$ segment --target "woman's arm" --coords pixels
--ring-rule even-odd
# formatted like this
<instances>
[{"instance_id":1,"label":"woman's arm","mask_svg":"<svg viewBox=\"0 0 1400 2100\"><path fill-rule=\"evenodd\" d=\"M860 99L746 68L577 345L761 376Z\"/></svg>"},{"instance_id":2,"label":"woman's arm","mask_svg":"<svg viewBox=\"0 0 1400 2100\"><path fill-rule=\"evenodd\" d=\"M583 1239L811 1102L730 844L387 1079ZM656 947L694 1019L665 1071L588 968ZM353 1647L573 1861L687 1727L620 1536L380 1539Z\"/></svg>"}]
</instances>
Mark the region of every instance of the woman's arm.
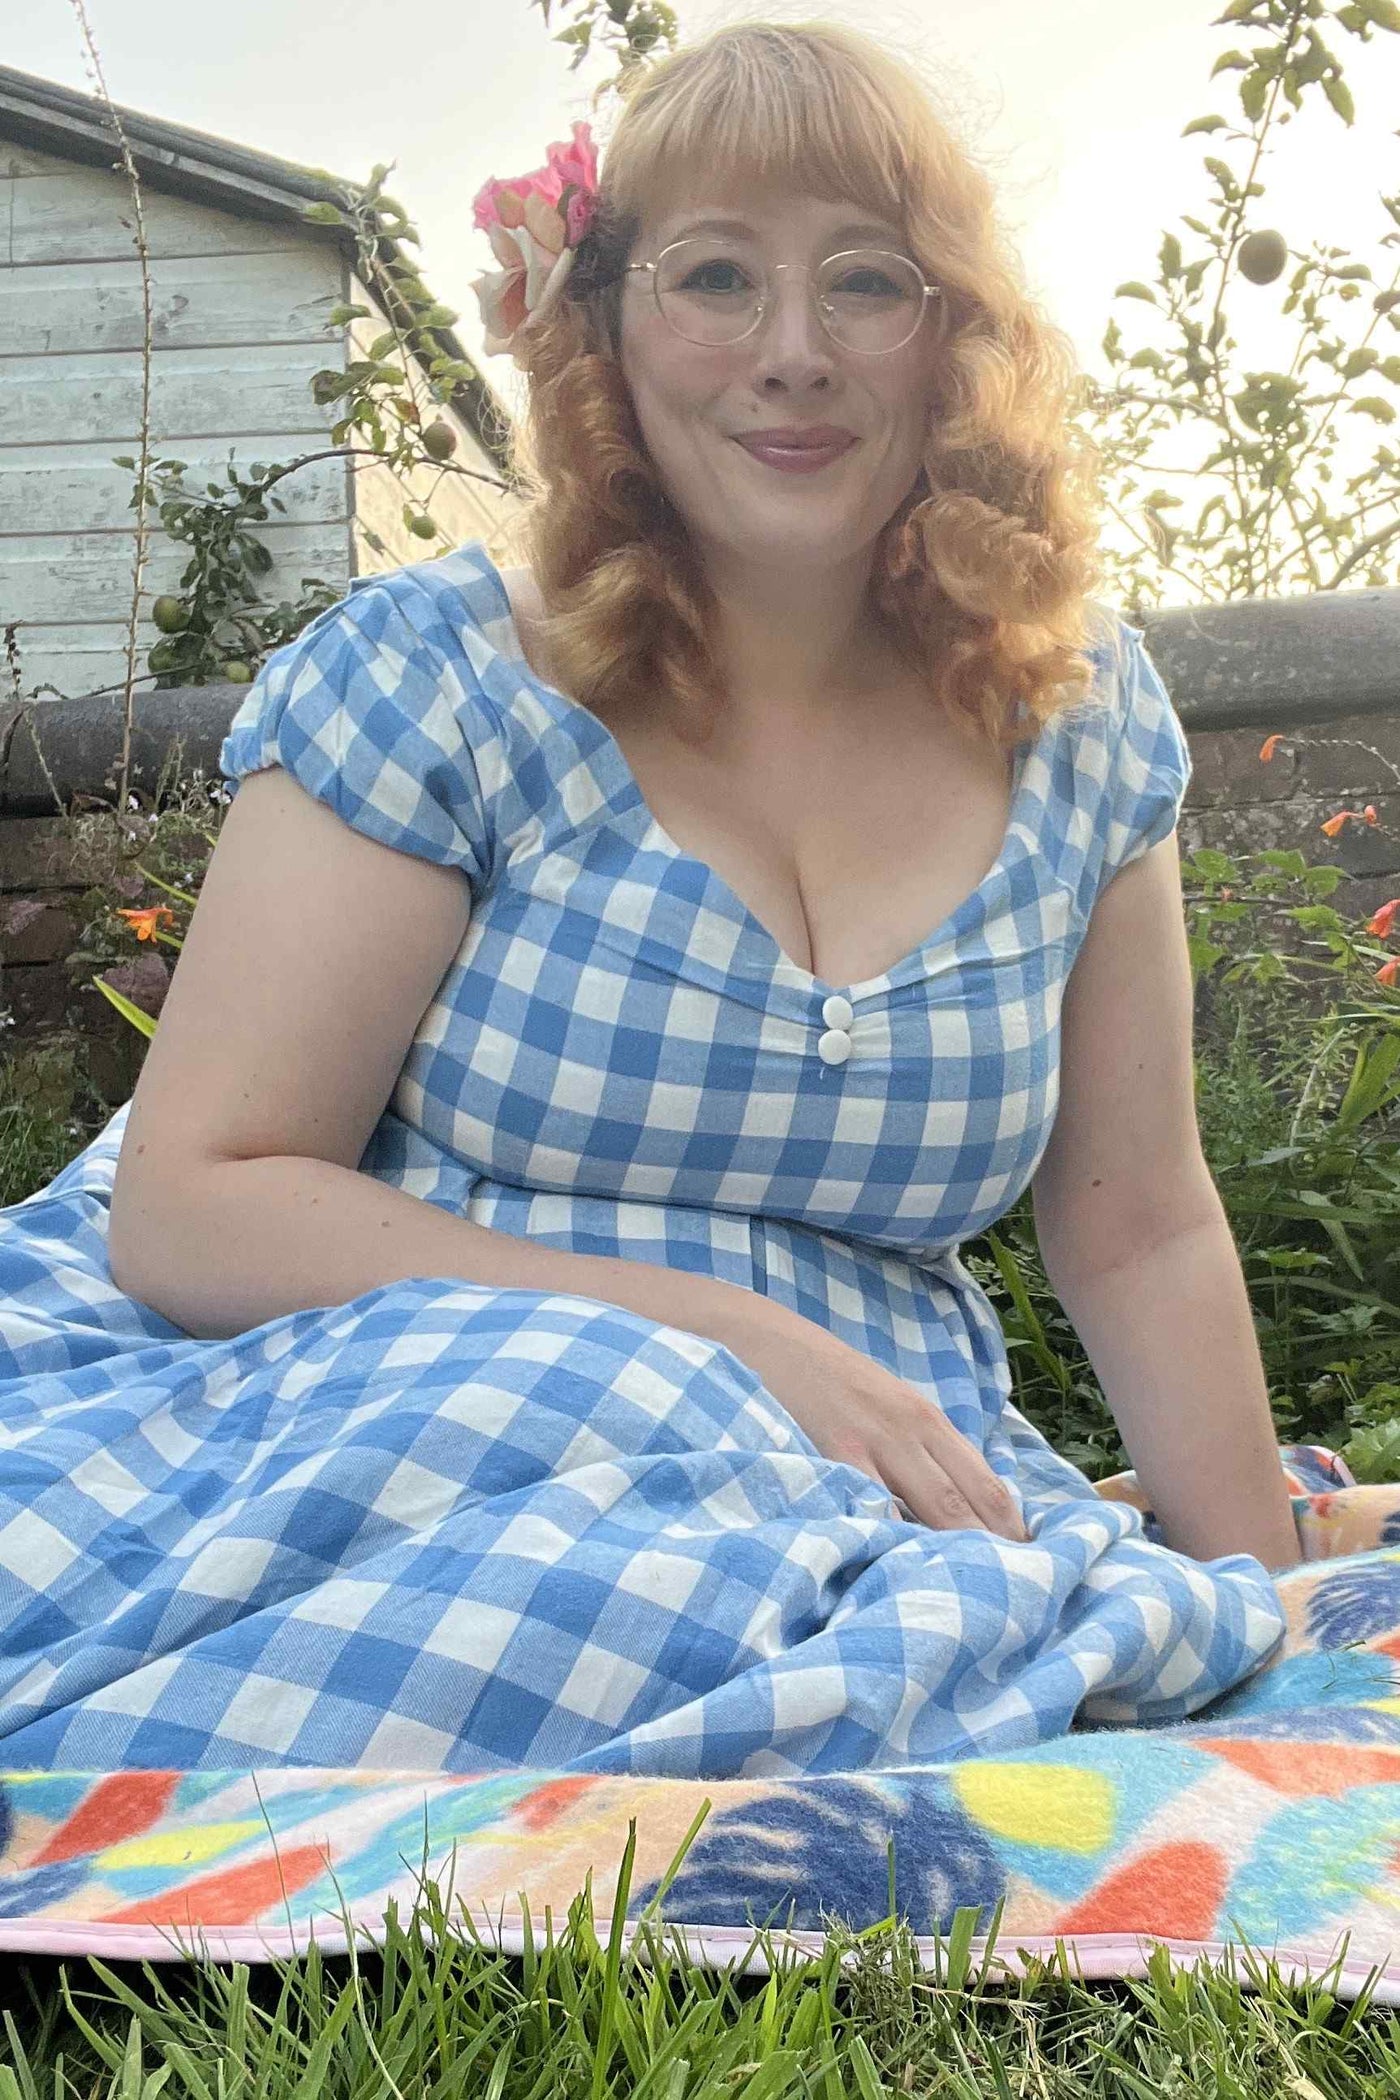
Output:
<instances>
[{"instance_id":1,"label":"woman's arm","mask_svg":"<svg viewBox=\"0 0 1400 2100\"><path fill-rule=\"evenodd\" d=\"M294 1310L340 1303L390 1281L425 1275L587 1294L723 1340L745 1336L782 1309L723 1281L637 1262L551 1250L456 1217L356 1170L426 1008L468 929L471 894L462 873L365 839L277 767L244 780L225 820L134 1095L115 1178L107 1250L116 1284L197 1337L227 1337Z\"/></svg>"},{"instance_id":2,"label":"woman's arm","mask_svg":"<svg viewBox=\"0 0 1400 2100\"><path fill-rule=\"evenodd\" d=\"M1245 1281L1228 1221L1223 1213L1212 1223L1207 1221L1100 1272L1058 1286L1064 1309L1082 1342L1123 1437L1146 1499L1161 1523L1166 1543L1201 1561L1234 1552L1252 1553L1271 1571L1294 1565L1302 1557L1282 1471Z\"/></svg>"},{"instance_id":3,"label":"woman's arm","mask_svg":"<svg viewBox=\"0 0 1400 2100\"><path fill-rule=\"evenodd\" d=\"M1227 1218L1201 1150L1195 1107L1192 985L1175 833L1119 871L1098 900L1068 983L1061 1026L1061 1093L1054 1131L1032 1186L1035 1222L1047 1276L1088 1355L1169 1543L1199 1558L1247 1550L1275 1569L1299 1558L1245 1283Z\"/></svg>"},{"instance_id":4,"label":"woman's arm","mask_svg":"<svg viewBox=\"0 0 1400 2100\"><path fill-rule=\"evenodd\" d=\"M142 1256L132 1265L113 1262L114 1281L197 1338L225 1338L292 1311L338 1304L396 1280L426 1277L588 1296L725 1343L739 1354L793 1315L769 1300L719 1279L642 1262L558 1250L466 1220L346 1166L311 1157L286 1155L203 1161L167 1188L159 1210L144 1221L138 1204L128 1197L124 1229L141 1238Z\"/></svg>"}]
</instances>

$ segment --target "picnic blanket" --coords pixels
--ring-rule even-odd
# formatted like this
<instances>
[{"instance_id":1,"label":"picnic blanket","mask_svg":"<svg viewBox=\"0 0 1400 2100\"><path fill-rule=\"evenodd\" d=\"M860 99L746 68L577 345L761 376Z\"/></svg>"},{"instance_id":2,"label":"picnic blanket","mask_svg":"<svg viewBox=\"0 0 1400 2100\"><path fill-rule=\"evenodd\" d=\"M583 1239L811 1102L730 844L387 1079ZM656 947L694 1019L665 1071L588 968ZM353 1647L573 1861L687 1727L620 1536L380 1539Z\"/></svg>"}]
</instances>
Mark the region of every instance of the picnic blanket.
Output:
<instances>
[{"instance_id":1,"label":"picnic blanket","mask_svg":"<svg viewBox=\"0 0 1400 2100\"><path fill-rule=\"evenodd\" d=\"M1139 1973L1154 1942L1183 1959L1251 1947L1289 1976L1322 1975L1345 1997L1378 1971L1377 1998L1400 2004L1400 1487L1357 1487L1330 1453L1297 1446L1286 1453L1306 1563L1278 1580L1289 1629L1272 1663L1188 1722L1153 1728L1093 1728L1005 1756L787 1779L705 1781L523 1770L471 1776L289 1767L255 1770L0 1773L0 1949L119 1957L271 1960L317 1941L326 1952L379 1935L390 1903L407 1915L427 1875L486 1941L516 1952L589 1887L604 1937L619 1887L630 1941L647 1909L696 1960L765 1967L769 1951L817 1949L833 1917L859 1929L885 1920L895 1908L927 1959L958 1911L972 1908L1008 1966L1063 1944L1086 1977ZM1130 1475L1099 1491L1143 1506Z\"/></svg>"}]
</instances>

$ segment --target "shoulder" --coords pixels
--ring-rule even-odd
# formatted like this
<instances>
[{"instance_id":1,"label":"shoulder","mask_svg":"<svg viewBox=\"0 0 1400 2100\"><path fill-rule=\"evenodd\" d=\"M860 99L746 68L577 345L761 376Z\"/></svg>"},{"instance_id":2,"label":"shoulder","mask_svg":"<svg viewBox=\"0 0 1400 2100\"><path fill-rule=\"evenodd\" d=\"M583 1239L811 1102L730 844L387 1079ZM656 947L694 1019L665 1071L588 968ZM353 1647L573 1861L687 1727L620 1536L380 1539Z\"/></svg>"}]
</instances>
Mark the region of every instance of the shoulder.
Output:
<instances>
[{"instance_id":1,"label":"shoulder","mask_svg":"<svg viewBox=\"0 0 1400 2100\"><path fill-rule=\"evenodd\" d=\"M513 617L519 622L522 618L533 621L543 613L543 602L533 570L526 564L500 568L497 572L504 587Z\"/></svg>"},{"instance_id":2,"label":"shoulder","mask_svg":"<svg viewBox=\"0 0 1400 2100\"><path fill-rule=\"evenodd\" d=\"M1143 645L1143 632L1128 621L1118 610L1103 601L1091 600L1086 603L1085 637L1080 652L1089 667L1089 676L1082 689L1063 702L1050 718L1050 722L1069 737L1071 748L1092 766L1123 739L1144 681L1157 678Z\"/></svg>"},{"instance_id":3,"label":"shoulder","mask_svg":"<svg viewBox=\"0 0 1400 2100\"><path fill-rule=\"evenodd\" d=\"M499 596L480 542L470 541L438 557L352 579L336 610L344 621L372 637L408 636L450 658L462 654L465 638L487 632L500 614Z\"/></svg>"},{"instance_id":4,"label":"shoulder","mask_svg":"<svg viewBox=\"0 0 1400 2100\"><path fill-rule=\"evenodd\" d=\"M540 589L532 569L527 565L498 569L500 582L505 592L516 640L529 668L540 682L558 689L561 679L552 671L550 655L543 632L546 610Z\"/></svg>"}]
</instances>

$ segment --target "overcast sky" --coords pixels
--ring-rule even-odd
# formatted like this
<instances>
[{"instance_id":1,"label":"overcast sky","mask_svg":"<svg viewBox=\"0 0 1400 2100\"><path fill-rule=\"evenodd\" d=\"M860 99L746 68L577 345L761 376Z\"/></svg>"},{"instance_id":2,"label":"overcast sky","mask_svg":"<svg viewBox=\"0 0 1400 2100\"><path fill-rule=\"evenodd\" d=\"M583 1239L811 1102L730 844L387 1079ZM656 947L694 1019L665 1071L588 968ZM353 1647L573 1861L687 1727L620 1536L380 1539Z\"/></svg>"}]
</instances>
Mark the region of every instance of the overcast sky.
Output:
<instances>
[{"instance_id":1,"label":"overcast sky","mask_svg":"<svg viewBox=\"0 0 1400 2100\"><path fill-rule=\"evenodd\" d=\"M219 9L186 0L86 0L113 96L121 103L355 179L380 160L398 163L389 185L420 225L424 275L438 297L460 310L462 340L480 358L481 324L470 280L493 265L487 239L472 226L471 199L484 180L542 166L548 143L591 112L588 91L615 69L601 54L576 71L551 35L572 20L555 1L549 26L533 0L247 0ZM1151 311L1139 302L1112 300L1116 283L1151 276L1164 227L1193 242L1179 214L1206 215L1205 137L1179 138L1190 118L1212 111L1240 120L1232 75L1208 76L1218 54L1250 34L1212 25L1222 0L1079 0L1065 9L1036 0L836 0L806 5L676 0L683 42L733 19L840 20L868 29L911 58L952 107L997 184L1033 290L1075 341L1085 368L1107 375L1098 344L1114 314L1133 348L1153 340ZM1400 106L1400 37L1374 34L1368 46L1324 22L1358 104L1352 131L1323 107L1279 133L1256 225L1277 225L1296 248L1315 238L1346 248L1380 273L1387 220L1376 195L1399 188L1394 117ZM9 0L0 59L78 89L91 88L71 0ZM1240 289L1231 314L1243 367L1289 360L1297 325L1279 316L1284 285ZM521 381L508 357L481 358L486 378L510 404Z\"/></svg>"}]
</instances>

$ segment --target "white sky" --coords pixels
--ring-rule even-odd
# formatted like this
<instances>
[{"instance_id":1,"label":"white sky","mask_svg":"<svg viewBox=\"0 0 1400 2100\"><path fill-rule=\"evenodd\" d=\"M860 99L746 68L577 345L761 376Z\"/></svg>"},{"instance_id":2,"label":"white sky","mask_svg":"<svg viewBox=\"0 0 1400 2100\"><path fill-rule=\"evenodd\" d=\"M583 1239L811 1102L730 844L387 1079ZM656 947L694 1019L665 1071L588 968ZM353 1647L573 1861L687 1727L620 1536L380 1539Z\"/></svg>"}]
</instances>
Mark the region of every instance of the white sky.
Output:
<instances>
[{"instance_id":1,"label":"white sky","mask_svg":"<svg viewBox=\"0 0 1400 2100\"><path fill-rule=\"evenodd\" d=\"M438 297L460 310L460 336L506 403L517 403L520 377L507 357L481 358L481 324L470 280L493 265L487 240L472 224L471 199L484 180L543 166L547 146L582 116L606 137L605 112L591 113L588 91L615 69L601 52L576 71L552 34L572 21L556 0L548 27L535 0L247 0L218 9L184 0L87 0L112 95L121 103L355 179L380 160L397 162L389 184L421 228L423 273ZM1118 318L1130 349L1158 340L1150 308L1111 296L1125 278L1153 279L1162 230L1175 229L1190 251L1196 240L1179 215L1208 216L1203 151L1219 151L1220 136L1179 138L1184 123L1211 110L1240 122L1234 76L1208 77L1216 56L1251 33L1213 25L1221 0L1077 0L1071 9L1036 0L776 0L678 1L682 41L732 19L838 19L869 30L911 58L943 93L996 183L1033 292L1074 339L1085 368L1107 377L1099 346L1109 316ZM1351 131L1316 98L1278 137L1254 225L1277 225L1296 249L1322 239L1369 263L1382 282L1397 258L1378 242L1390 225L1377 193L1397 188L1394 118L1400 107L1400 37L1374 33L1367 46L1323 20L1358 106ZM83 89L90 87L70 0L11 0L0 55L7 64ZM1291 359L1297 319L1279 316L1286 281L1238 288L1230 314L1243 369ZM1373 451L1379 427L1359 417L1365 452Z\"/></svg>"}]
</instances>

